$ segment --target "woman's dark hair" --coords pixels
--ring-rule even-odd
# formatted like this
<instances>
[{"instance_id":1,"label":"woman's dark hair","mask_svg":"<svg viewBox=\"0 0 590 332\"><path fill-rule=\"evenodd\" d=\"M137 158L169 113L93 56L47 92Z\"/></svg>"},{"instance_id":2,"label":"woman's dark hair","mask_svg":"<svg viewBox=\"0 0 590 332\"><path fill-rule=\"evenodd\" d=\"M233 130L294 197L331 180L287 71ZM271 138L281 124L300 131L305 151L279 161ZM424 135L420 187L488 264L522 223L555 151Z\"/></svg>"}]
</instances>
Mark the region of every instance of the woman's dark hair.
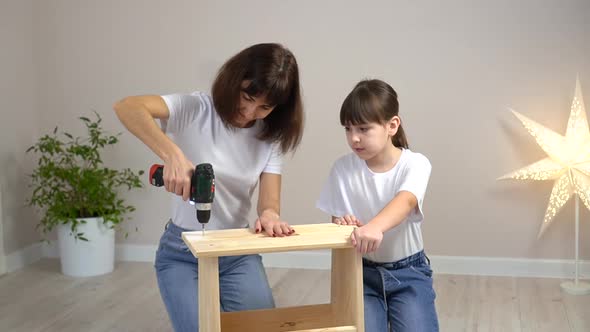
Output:
<instances>
[{"instance_id":1,"label":"woman's dark hair","mask_svg":"<svg viewBox=\"0 0 590 332\"><path fill-rule=\"evenodd\" d=\"M275 109L263 119L264 125L258 137L262 140L266 140L280 143L282 153L295 150L301 140L303 129L303 109L299 84L299 74L297 62L293 54L280 44L268 43L254 45L243 50L231 58L221 67L213 84L212 91L213 102L217 112L226 126L231 127L231 123L237 115L242 91L253 97L265 96L267 103ZM242 87L243 81L250 81L248 86Z\"/></svg>"},{"instance_id":2,"label":"woman's dark hair","mask_svg":"<svg viewBox=\"0 0 590 332\"><path fill-rule=\"evenodd\" d=\"M389 84L377 79L371 80L363 80L358 83L348 95L343 102L340 113L340 121L343 126L350 125L359 125L371 123L375 123L384 124L399 114L399 105L396 92ZM392 138L392 142L394 146L399 147L408 148L408 144L401 122L397 132Z\"/></svg>"}]
</instances>

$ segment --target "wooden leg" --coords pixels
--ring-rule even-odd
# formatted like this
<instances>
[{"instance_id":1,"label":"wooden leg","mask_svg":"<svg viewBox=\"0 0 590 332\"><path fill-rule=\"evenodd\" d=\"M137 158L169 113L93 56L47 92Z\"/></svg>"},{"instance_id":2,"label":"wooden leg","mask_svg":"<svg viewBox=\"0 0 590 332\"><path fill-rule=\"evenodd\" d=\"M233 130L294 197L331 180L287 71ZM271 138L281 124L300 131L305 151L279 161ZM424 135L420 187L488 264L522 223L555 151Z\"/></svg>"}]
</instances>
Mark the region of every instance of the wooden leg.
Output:
<instances>
[{"instance_id":1,"label":"wooden leg","mask_svg":"<svg viewBox=\"0 0 590 332\"><path fill-rule=\"evenodd\" d=\"M362 256L353 248L345 249L332 249L332 256L331 285L331 300L333 311L333 315L337 325L351 325L356 326L358 332L364 332L364 311L363 288Z\"/></svg>"},{"instance_id":2,"label":"wooden leg","mask_svg":"<svg viewBox=\"0 0 590 332\"><path fill-rule=\"evenodd\" d=\"M204 332L221 332L220 313L219 271L218 258L216 257L209 258L198 258L198 283L199 317L199 331Z\"/></svg>"}]
</instances>

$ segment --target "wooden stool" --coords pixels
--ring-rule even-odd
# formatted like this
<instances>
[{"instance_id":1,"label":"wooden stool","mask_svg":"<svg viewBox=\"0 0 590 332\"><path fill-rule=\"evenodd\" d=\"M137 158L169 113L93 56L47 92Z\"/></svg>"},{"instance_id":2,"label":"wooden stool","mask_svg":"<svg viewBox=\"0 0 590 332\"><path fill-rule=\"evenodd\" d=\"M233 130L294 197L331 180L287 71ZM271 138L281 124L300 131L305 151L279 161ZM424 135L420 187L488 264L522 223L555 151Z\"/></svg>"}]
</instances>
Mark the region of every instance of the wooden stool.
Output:
<instances>
[{"instance_id":1,"label":"wooden stool","mask_svg":"<svg viewBox=\"0 0 590 332\"><path fill-rule=\"evenodd\" d=\"M284 331L313 332L364 332L364 310L363 297L362 256L353 249L349 238L354 226L343 226L327 223L323 224L293 225L296 234L286 237L271 237L261 234L256 234L247 229L218 230L206 231L204 237L200 231L182 233L183 239L198 260L199 322L201 332L280 332ZM218 257L240 255L314 249L332 249L331 286L331 303L284 308L220 313L219 274Z\"/></svg>"}]
</instances>

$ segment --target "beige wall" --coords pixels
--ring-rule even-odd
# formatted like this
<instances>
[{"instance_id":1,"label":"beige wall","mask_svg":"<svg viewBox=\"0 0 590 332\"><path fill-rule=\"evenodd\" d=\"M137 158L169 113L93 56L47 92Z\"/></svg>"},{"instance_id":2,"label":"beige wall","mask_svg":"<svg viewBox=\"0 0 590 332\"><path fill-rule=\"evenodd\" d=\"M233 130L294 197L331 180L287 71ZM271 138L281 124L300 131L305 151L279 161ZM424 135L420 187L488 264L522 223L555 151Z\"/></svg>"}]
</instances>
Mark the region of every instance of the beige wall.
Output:
<instances>
[{"instance_id":1,"label":"beige wall","mask_svg":"<svg viewBox=\"0 0 590 332\"><path fill-rule=\"evenodd\" d=\"M36 68L34 54L36 49L34 44L33 1L28 0L20 1L1 1L0 16L0 109L2 116L0 123L0 165L1 217L3 238L0 243L4 242L4 253L10 254L37 241L38 237L34 230L37 219L30 209L23 208L24 201L28 194L27 181L34 162L30 157L24 155L24 151L32 144L34 138L38 133L40 112L49 112L48 108L41 110L37 103L38 98Z\"/></svg>"},{"instance_id":2,"label":"beige wall","mask_svg":"<svg viewBox=\"0 0 590 332\"><path fill-rule=\"evenodd\" d=\"M511 107L559 132L564 132L577 73L581 80L588 105L590 98L590 3L586 1L496 1L474 6L472 1L367 1L354 3L341 1L113 1L61 1L35 1L34 11L35 55L39 71L30 72L31 29L29 12L20 10L18 18L2 13L21 27L17 33L8 36L14 45L25 47L0 65L14 71L13 60L17 63L19 84L1 81L27 100L24 106L13 97L3 111L17 107L18 133L12 123L2 122L3 129L20 139L20 147L5 143L16 178L8 177L15 185L24 183L19 165L25 159L20 153L38 126L41 133L56 125L79 126L75 118L94 109L103 115L106 126L114 131L124 130L111 111L112 102L126 95L208 89L217 68L232 54L253 43L272 41L284 43L296 54L300 65L307 116L307 125L303 144L293 159L287 161L284 177L283 216L292 223L309 223L329 220L313 206L333 160L348 151L338 119L340 102L359 79L370 76L387 80L399 92L402 116L412 149L424 153L432 161L433 171L425 204L424 236L429 253L440 255L546 258L571 258L573 254L573 204L568 204L542 239L535 239L551 189L551 183L498 183L496 177L537 160L545 156L506 107ZM139 208L127 228L140 230L121 242L137 244L156 244L167 214L168 194L148 187L126 197ZM111 166L145 169L158 159L136 139L126 133L120 145L106 156ZM30 227L6 219L5 228L7 241L8 250L30 243ZM590 213L582 211L582 258L590 259ZM36 75L40 93L32 95ZM7 208L16 213L18 202L11 202ZM15 200L23 195L20 188Z\"/></svg>"}]
</instances>

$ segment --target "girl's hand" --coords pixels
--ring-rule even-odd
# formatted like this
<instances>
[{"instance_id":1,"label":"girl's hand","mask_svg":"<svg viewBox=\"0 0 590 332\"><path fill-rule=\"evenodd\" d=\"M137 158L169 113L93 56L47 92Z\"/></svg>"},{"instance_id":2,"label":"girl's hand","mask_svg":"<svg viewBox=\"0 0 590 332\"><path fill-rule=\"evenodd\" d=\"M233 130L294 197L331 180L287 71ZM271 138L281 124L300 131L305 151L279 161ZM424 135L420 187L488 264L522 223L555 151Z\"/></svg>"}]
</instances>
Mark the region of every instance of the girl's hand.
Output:
<instances>
[{"instance_id":1,"label":"girl's hand","mask_svg":"<svg viewBox=\"0 0 590 332\"><path fill-rule=\"evenodd\" d=\"M362 254L370 253L377 250L381 243L383 238L383 234L378 228L370 223L358 228L355 228L351 235L351 240L354 247Z\"/></svg>"},{"instance_id":2,"label":"girl's hand","mask_svg":"<svg viewBox=\"0 0 590 332\"><path fill-rule=\"evenodd\" d=\"M344 216L343 217L333 218L333 223L340 225L346 225L359 226L357 227L363 226L363 223L359 220L353 215L348 214Z\"/></svg>"},{"instance_id":3,"label":"girl's hand","mask_svg":"<svg viewBox=\"0 0 590 332\"><path fill-rule=\"evenodd\" d=\"M269 236L276 237L282 237L291 235L295 232L293 228L285 221L281 221L279 215L274 212L269 210L265 210L259 217L256 221L255 226L255 232L259 233L263 231Z\"/></svg>"},{"instance_id":4,"label":"girl's hand","mask_svg":"<svg viewBox=\"0 0 590 332\"><path fill-rule=\"evenodd\" d=\"M163 173L164 185L167 191L174 193L182 197L185 202L190 198L190 192L191 178L194 172L195 168L194 164L186 158L180 151L178 154L173 156L165 161L164 169Z\"/></svg>"}]
</instances>

